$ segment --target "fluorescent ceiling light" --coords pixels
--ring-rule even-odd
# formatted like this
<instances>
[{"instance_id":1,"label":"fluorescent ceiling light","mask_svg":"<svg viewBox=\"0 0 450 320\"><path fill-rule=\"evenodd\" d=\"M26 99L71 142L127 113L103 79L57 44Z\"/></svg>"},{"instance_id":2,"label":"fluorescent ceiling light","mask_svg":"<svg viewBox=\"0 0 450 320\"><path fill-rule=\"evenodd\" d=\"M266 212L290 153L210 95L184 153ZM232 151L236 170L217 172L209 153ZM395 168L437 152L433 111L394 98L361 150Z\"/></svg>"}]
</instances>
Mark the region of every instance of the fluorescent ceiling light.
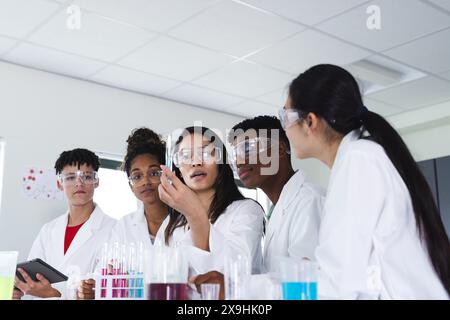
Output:
<instances>
[{"instance_id":1,"label":"fluorescent ceiling light","mask_svg":"<svg viewBox=\"0 0 450 320\"><path fill-rule=\"evenodd\" d=\"M348 66L349 71L353 73L354 76L365 81L369 82L373 84L384 86L389 86L399 82L402 80L403 74L400 72L366 60L362 60Z\"/></svg>"}]
</instances>

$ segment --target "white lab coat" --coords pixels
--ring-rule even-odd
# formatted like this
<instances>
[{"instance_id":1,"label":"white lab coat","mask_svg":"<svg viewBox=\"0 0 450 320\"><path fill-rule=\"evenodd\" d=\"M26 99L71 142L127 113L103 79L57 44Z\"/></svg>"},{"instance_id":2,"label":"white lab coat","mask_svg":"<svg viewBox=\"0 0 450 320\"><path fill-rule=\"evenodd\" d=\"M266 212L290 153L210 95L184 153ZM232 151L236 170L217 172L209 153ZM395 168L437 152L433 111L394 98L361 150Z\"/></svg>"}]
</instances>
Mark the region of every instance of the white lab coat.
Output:
<instances>
[{"instance_id":1,"label":"white lab coat","mask_svg":"<svg viewBox=\"0 0 450 320\"><path fill-rule=\"evenodd\" d=\"M97 256L102 244L107 241L114 225L116 221L103 213L99 206L97 205L89 218L78 231L65 255L64 252L64 242L69 212L51 221L43 226L33 244L29 254L28 259L40 258L41 259L69 277L68 282L74 285L79 279L83 279L94 271ZM67 282L53 284L52 286L61 292L61 298L74 298L75 285L73 289Z\"/></svg>"},{"instance_id":2,"label":"white lab coat","mask_svg":"<svg viewBox=\"0 0 450 320\"><path fill-rule=\"evenodd\" d=\"M325 192L320 188L306 181L304 175L301 171L297 171L284 186L267 225L264 247L264 270L267 272L277 272L279 257L291 257L297 259L307 258L310 260L315 260L314 253L318 243L318 236L321 214L325 197Z\"/></svg>"},{"instance_id":3,"label":"white lab coat","mask_svg":"<svg viewBox=\"0 0 450 320\"><path fill-rule=\"evenodd\" d=\"M144 208L141 204L137 210L125 216L117 222L112 230L110 238L110 243L116 242L123 243L129 243L133 242L135 243L142 242L147 250L153 246L151 240L148 225L144 211ZM156 235L154 242L154 244L165 244L164 232L169 222L170 217L168 215L163 222Z\"/></svg>"},{"instance_id":4,"label":"white lab coat","mask_svg":"<svg viewBox=\"0 0 450 320\"><path fill-rule=\"evenodd\" d=\"M224 256L235 257L239 255L247 256L252 266L252 273L260 273L262 265L262 256L261 241L263 233L264 217L264 212L261 206L255 201L248 199L233 201L210 227L209 242L209 252L200 249L194 246L192 242L191 230L188 230L184 233L180 231L184 228L178 228L175 230L180 230L178 234L174 235L174 242L180 246L185 246L189 258L189 262L194 274L202 274L214 270L224 273Z\"/></svg>"},{"instance_id":5,"label":"white lab coat","mask_svg":"<svg viewBox=\"0 0 450 320\"><path fill-rule=\"evenodd\" d=\"M319 244L315 255L321 269L318 287L321 298L346 299L449 299L446 292L431 264L426 249L419 239L411 198L406 185L381 146L374 142L359 138L360 130L355 130L344 137L339 147L332 170L319 233Z\"/></svg>"},{"instance_id":6,"label":"white lab coat","mask_svg":"<svg viewBox=\"0 0 450 320\"><path fill-rule=\"evenodd\" d=\"M186 226L175 229L169 240L169 247L181 247L185 250L189 264L190 275L201 274L214 270L223 272L223 256L235 256L239 254L246 255L252 263L253 272L260 272L262 263L261 240L263 232L264 211L259 204L252 200L247 199L237 201L229 205L219 218L210 227L209 242L210 252L202 250L193 245L191 230ZM136 211L124 217L117 223L112 232L110 241L127 242L143 242L146 248L152 247L146 219L143 206ZM169 215L164 221L157 233L154 244L165 245L164 232L169 222Z\"/></svg>"}]
</instances>

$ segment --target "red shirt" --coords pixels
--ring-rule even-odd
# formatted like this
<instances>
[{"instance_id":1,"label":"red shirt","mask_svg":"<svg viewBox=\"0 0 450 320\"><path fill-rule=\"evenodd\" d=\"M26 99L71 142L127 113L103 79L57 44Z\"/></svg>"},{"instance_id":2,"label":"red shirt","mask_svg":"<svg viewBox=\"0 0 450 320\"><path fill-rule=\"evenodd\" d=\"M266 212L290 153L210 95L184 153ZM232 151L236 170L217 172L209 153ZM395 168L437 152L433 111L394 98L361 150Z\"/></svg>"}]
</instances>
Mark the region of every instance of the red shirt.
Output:
<instances>
[{"instance_id":1,"label":"red shirt","mask_svg":"<svg viewBox=\"0 0 450 320\"><path fill-rule=\"evenodd\" d=\"M77 233L84 223L81 224L76 226L66 226L66 229L64 243L64 253L65 255L72 242Z\"/></svg>"}]
</instances>

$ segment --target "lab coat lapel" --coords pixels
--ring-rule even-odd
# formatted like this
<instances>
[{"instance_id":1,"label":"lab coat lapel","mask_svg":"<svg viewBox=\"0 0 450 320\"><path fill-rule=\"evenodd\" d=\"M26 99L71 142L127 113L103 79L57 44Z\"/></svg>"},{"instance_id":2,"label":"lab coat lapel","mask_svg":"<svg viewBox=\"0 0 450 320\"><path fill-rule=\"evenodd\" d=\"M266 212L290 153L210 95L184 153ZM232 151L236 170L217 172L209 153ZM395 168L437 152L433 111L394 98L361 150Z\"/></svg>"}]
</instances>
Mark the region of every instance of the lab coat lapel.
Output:
<instances>
[{"instance_id":1,"label":"lab coat lapel","mask_svg":"<svg viewBox=\"0 0 450 320\"><path fill-rule=\"evenodd\" d=\"M136 235L138 235L138 239L143 242L144 246L148 248L151 247L150 233L149 233L147 221L145 215L143 206L141 206L137 211L134 216L133 219L133 228Z\"/></svg>"},{"instance_id":2,"label":"lab coat lapel","mask_svg":"<svg viewBox=\"0 0 450 320\"><path fill-rule=\"evenodd\" d=\"M85 223L80 229L75 236L64 257L64 263L68 261L72 255L76 252L89 240L96 230L100 228L103 218L103 214L98 206L96 206L93 212L89 218Z\"/></svg>"},{"instance_id":3,"label":"lab coat lapel","mask_svg":"<svg viewBox=\"0 0 450 320\"><path fill-rule=\"evenodd\" d=\"M47 244L52 248L48 251L55 255L56 261L45 261L48 263L52 264L57 264L61 263L62 264L65 258L64 253L64 248L65 232L68 221L68 217L69 213L65 212L67 213L59 217L56 223L56 227L52 230L51 239L51 243Z\"/></svg>"},{"instance_id":4,"label":"lab coat lapel","mask_svg":"<svg viewBox=\"0 0 450 320\"><path fill-rule=\"evenodd\" d=\"M298 195L303 184L305 180L304 174L300 171L297 171L289 180L285 185L282 190L280 197L274 209L270 220L269 220L266 239L264 249L265 253L263 258L266 258L268 251L267 249L270 245L276 231L282 223L285 215L288 210L293 210L289 208L289 207L292 202Z\"/></svg>"},{"instance_id":5,"label":"lab coat lapel","mask_svg":"<svg viewBox=\"0 0 450 320\"><path fill-rule=\"evenodd\" d=\"M347 150L350 143L359 139L361 132L360 130L354 130L347 134L342 140L338 148L336 155L335 160L331 169L328 187L329 188L326 189L331 190L334 182L334 172L336 172L340 165L341 161Z\"/></svg>"}]
</instances>

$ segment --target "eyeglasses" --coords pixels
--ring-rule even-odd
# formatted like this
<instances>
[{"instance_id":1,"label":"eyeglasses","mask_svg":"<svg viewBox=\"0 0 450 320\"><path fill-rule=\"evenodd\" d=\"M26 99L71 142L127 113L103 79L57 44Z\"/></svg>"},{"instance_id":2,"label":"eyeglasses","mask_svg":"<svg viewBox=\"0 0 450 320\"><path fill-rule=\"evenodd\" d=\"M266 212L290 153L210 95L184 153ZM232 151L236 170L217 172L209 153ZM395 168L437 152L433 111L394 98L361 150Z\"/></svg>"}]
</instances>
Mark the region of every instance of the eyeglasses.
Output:
<instances>
[{"instance_id":1,"label":"eyeglasses","mask_svg":"<svg viewBox=\"0 0 450 320\"><path fill-rule=\"evenodd\" d=\"M232 159L236 161L238 158L242 158L247 159L252 156L256 155L263 152L266 152L274 146L278 145L278 142L274 140L269 138L259 137L255 137L238 143L235 145L233 145L231 151Z\"/></svg>"},{"instance_id":2,"label":"eyeglasses","mask_svg":"<svg viewBox=\"0 0 450 320\"><path fill-rule=\"evenodd\" d=\"M238 143L232 146L231 151L231 163L232 167L236 172L238 161L241 163L253 164L256 163L258 155L265 152L267 153L272 147L278 146L278 142L276 140L265 137L255 137Z\"/></svg>"},{"instance_id":3,"label":"eyeglasses","mask_svg":"<svg viewBox=\"0 0 450 320\"><path fill-rule=\"evenodd\" d=\"M59 174L58 178L61 184L65 185L66 186L72 186L76 184L78 180L79 179L83 184L90 185L94 184L98 182L98 173L94 171L95 172L88 172L78 171L74 173L60 174Z\"/></svg>"},{"instance_id":4,"label":"eyeglasses","mask_svg":"<svg viewBox=\"0 0 450 320\"><path fill-rule=\"evenodd\" d=\"M128 177L130 183L132 186L136 186L143 183L145 181L145 177L147 176L151 183L156 183L160 182L161 174L162 176L162 171L160 170L149 170L146 175L140 172L138 172L132 173L129 178Z\"/></svg>"},{"instance_id":5,"label":"eyeglasses","mask_svg":"<svg viewBox=\"0 0 450 320\"><path fill-rule=\"evenodd\" d=\"M186 148L182 149L175 153L173 158L173 162L178 168L182 165L190 165L194 163L195 159L204 163L211 163L215 162L218 163L222 158L222 152L221 148L213 145L214 144L210 144L205 146L194 149Z\"/></svg>"},{"instance_id":6,"label":"eyeglasses","mask_svg":"<svg viewBox=\"0 0 450 320\"><path fill-rule=\"evenodd\" d=\"M294 109L287 109L283 107L278 112L281 124L284 130L286 130L291 127L302 119L302 117L299 111Z\"/></svg>"}]
</instances>

